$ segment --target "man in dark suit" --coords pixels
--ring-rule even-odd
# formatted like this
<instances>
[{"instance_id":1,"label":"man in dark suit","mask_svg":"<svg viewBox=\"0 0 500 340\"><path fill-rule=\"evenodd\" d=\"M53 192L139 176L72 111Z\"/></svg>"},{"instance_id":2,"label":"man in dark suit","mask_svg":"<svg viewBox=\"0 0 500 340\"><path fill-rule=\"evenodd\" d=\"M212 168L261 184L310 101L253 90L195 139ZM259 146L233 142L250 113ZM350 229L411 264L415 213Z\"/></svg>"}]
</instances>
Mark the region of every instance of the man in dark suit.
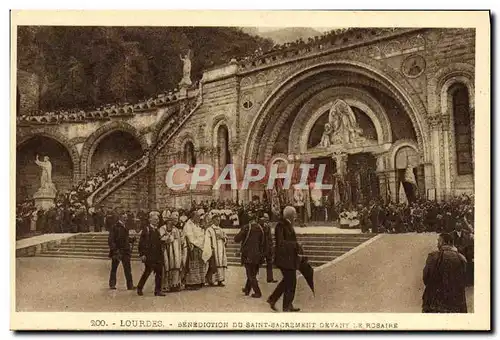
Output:
<instances>
[{"instance_id":1,"label":"man in dark suit","mask_svg":"<svg viewBox=\"0 0 500 340\"><path fill-rule=\"evenodd\" d=\"M160 216L159 212L153 210L149 215L149 225L145 226L142 230L139 242L139 254L143 263L145 264L145 268L138 284L137 291L138 295L143 296L143 288L152 271L155 273L155 296L166 296L161 290L161 284L164 258L163 257L161 238L158 227Z\"/></svg>"},{"instance_id":2,"label":"man in dark suit","mask_svg":"<svg viewBox=\"0 0 500 340\"><path fill-rule=\"evenodd\" d=\"M423 313L467 313L467 309L465 293L466 279L466 259L453 245L453 238L450 234L444 233L439 235L438 242L438 250L429 254L426 263L423 273L423 279L425 286L422 309Z\"/></svg>"},{"instance_id":3,"label":"man in dark suit","mask_svg":"<svg viewBox=\"0 0 500 340\"><path fill-rule=\"evenodd\" d=\"M263 214L260 220L260 224L264 230L266 242L265 256L266 260L266 274L268 283L277 283L273 276L273 253L272 232L271 227L269 223L269 217L268 213L263 213Z\"/></svg>"},{"instance_id":4,"label":"man in dark suit","mask_svg":"<svg viewBox=\"0 0 500 340\"><path fill-rule=\"evenodd\" d=\"M295 296L296 282L296 271L299 267L300 261L299 255L302 251L300 245L298 244L295 232L293 228L297 213L293 207L288 206L283 209L283 219L276 225L275 232L275 263L282 273L283 278L274 291L270 296L267 301L272 309L276 311L275 305L278 299L284 294L283 301L283 312L295 312L301 309L293 307L293 301Z\"/></svg>"},{"instance_id":5,"label":"man in dark suit","mask_svg":"<svg viewBox=\"0 0 500 340\"><path fill-rule=\"evenodd\" d=\"M109 258L112 258L112 263L109 280L109 285L110 289L116 289L116 276L118 265L122 262L128 290L132 290L134 289L130 263L131 251L131 245L135 240L135 238L129 236L129 231L126 226L125 223L127 215L122 210L118 217L118 221L110 228L108 239L109 249Z\"/></svg>"},{"instance_id":6,"label":"man in dark suit","mask_svg":"<svg viewBox=\"0 0 500 340\"><path fill-rule=\"evenodd\" d=\"M242 290L248 296L253 288L254 293L250 297L256 298L260 298L262 295L257 279L260 264L262 263L266 253L266 241L264 229L256 221L256 216L252 211L248 211L246 215L248 219L249 223L240 228L239 233L234 238L234 242L241 242L241 260L243 265L245 266L247 278L245 286Z\"/></svg>"},{"instance_id":7,"label":"man in dark suit","mask_svg":"<svg viewBox=\"0 0 500 340\"><path fill-rule=\"evenodd\" d=\"M381 209L378 203L374 203L371 208L370 213L370 219L371 229L372 233L378 233L381 221L380 222Z\"/></svg>"}]
</instances>

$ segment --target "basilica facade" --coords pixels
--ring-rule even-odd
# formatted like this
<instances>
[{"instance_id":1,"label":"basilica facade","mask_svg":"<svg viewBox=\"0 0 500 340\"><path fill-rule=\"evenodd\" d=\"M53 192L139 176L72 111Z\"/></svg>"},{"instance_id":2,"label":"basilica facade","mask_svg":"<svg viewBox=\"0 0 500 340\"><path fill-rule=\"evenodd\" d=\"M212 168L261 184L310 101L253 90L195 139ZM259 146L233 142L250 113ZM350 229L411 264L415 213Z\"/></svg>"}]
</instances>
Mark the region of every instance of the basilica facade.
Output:
<instances>
[{"instance_id":1,"label":"basilica facade","mask_svg":"<svg viewBox=\"0 0 500 340\"><path fill-rule=\"evenodd\" d=\"M292 49L280 49L242 60L234 60L204 72L202 79L190 83L185 74L178 90L163 94L144 102L110 107L90 112L75 112L64 114L25 115L20 109L17 119L17 200L32 196L38 183L38 170L34 160L35 154L50 156L53 166L52 178L59 192L65 192L97 174L111 162L130 160L125 168L98 188L88 192L88 204L111 207L118 206L134 209L162 208L166 205L185 206L191 201L218 198L246 201L265 195L264 184L255 184L249 190L233 189L226 185L214 191L211 182L181 191L173 191L164 183L168 169L176 163L213 165L217 172L232 163L240 176L248 164L279 165L306 163L326 166L325 180L334 182L337 174L347 179L349 196L354 203L374 198L397 202L409 170L415 179L414 195L439 200L474 191L474 125L475 29L393 29L351 29L320 43L305 44ZM32 94L19 82L20 103Z\"/></svg>"}]
</instances>

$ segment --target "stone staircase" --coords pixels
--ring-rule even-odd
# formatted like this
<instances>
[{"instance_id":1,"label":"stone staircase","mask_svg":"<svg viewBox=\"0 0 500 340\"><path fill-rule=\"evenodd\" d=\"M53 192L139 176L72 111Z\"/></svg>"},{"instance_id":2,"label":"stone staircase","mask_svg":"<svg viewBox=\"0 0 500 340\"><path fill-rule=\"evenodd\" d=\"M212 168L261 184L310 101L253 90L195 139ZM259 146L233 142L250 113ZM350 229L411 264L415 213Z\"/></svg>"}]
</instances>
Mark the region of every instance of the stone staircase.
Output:
<instances>
[{"instance_id":1,"label":"stone staircase","mask_svg":"<svg viewBox=\"0 0 500 340\"><path fill-rule=\"evenodd\" d=\"M298 240L302 245L311 265L315 266L319 266L333 260L342 255L373 237L373 234L297 234ZM76 235L66 240L65 242L43 251L36 256L50 257L71 258L103 259L107 259L109 250L107 242L108 233L87 233ZM240 244L233 242L235 230L227 231L229 240L227 246L228 265L240 265ZM134 245L132 259L138 261L138 245L136 241Z\"/></svg>"},{"instance_id":2,"label":"stone staircase","mask_svg":"<svg viewBox=\"0 0 500 340\"><path fill-rule=\"evenodd\" d=\"M122 172L105 183L91 194L87 199L88 206L96 206L109 195L130 179L147 167L151 158L155 156L168 142L182 127L184 124L202 104L200 97L187 100L186 104L178 111L175 109L168 113L169 117L166 117L170 120L165 125L157 143L144 155L129 166Z\"/></svg>"}]
</instances>

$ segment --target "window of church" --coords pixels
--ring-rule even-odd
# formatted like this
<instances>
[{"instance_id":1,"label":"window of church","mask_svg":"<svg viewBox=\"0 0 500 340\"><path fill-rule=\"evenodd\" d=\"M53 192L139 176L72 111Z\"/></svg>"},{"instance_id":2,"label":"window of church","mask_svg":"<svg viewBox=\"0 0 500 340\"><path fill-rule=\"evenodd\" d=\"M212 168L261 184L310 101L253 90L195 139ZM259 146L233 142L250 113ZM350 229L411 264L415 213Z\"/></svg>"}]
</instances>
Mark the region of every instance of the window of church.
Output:
<instances>
[{"instance_id":1,"label":"window of church","mask_svg":"<svg viewBox=\"0 0 500 340\"><path fill-rule=\"evenodd\" d=\"M461 84L452 89L452 103L454 123L457 170L457 175L465 175L473 173L472 142L471 131L470 111L468 89L463 85Z\"/></svg>"}]
</instances>

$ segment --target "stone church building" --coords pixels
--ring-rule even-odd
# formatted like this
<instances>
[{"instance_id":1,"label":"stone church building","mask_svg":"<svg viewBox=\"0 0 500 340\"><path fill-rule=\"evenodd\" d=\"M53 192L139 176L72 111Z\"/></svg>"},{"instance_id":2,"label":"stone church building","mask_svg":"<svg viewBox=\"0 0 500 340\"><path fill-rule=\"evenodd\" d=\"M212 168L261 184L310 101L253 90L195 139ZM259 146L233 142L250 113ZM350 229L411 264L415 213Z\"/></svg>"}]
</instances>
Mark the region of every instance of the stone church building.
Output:
<instances>
[{"instance_id":1,"label":"stone church building","mask_svg":"<svg viewBox=\"0 0 500 340\"><path fill-rule=\"evenodd\" d=\"M50 156L53 168L52 177L58 192L66 192L113 161L130 160L130 166L89 195L88 204L133 209L162 208L166 205L184 206L192 200L204 200L218 197L244 201L265 195L263 186L255 185L249 190L232 190L226 186L214 191L209 183L181 191L172 191L165 183L167 170L176 163L211 164L219 171L231 162L240 173L246 164L256 163L264 165L298 163L326 164L326 179L344 168L357 201L379 197L397 202L407 169L411 169L416 181L417 195L431 199L443 200L455 195L474 193L474 107L475 31L471 29L393 29L351 29L322 43L311 43L289 50L277 50L206 70L197 85L183 86L175 93L161 94L144 102L64 115L29 115L27 107L37 104L31 89L37 77L25 73L18 80L18 111L16 132L17 200L31 198L38 188L40 171L34 161L37 154ZM334 133L340 119L351 128L345 138Z\"/></svg>"}]
</instances>

